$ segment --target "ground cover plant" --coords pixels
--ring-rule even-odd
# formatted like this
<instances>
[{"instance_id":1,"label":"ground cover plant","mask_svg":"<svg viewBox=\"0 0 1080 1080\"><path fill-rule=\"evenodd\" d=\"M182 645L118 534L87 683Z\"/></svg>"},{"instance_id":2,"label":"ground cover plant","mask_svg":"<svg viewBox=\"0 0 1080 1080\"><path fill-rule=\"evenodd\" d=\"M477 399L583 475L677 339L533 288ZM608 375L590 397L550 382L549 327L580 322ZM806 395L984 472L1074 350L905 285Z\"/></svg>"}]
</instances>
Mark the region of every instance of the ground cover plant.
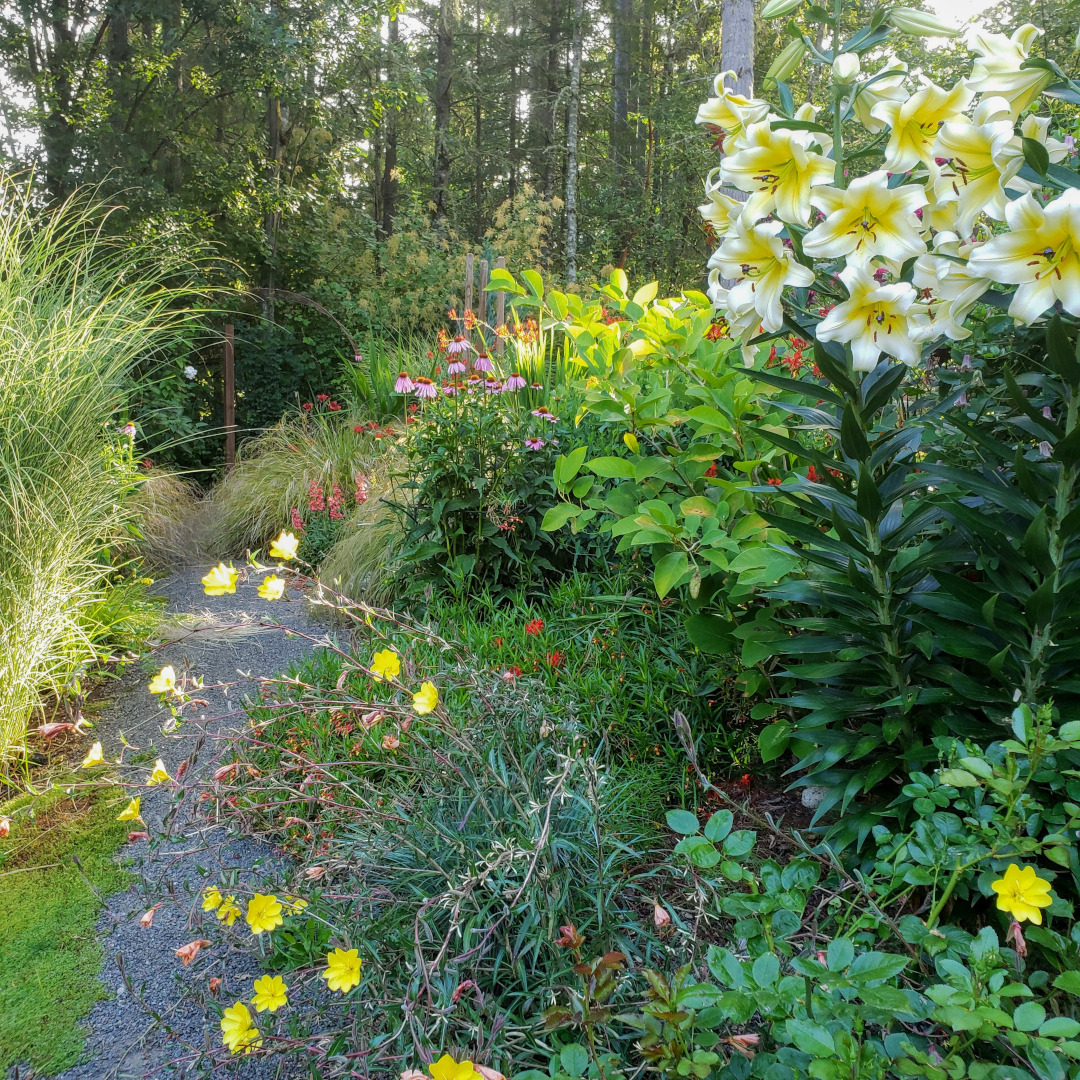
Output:
<instances>
[{"instance_id":1,"label":"ground cover plant","mask_svg":"<svg viewBox=\"0 0 1080 1080\"><path fill-rule=\"evenodd\" d=\"M107 992L97 980L105 954L94 929L105 897L128 886L130 874L114 861L117 850L127 837L129 825L118 821L115 789L81 785L70 795L58 787L37 799L25 795L1 807L5 835L0 840L0 899L6 923L0 948L0 1069L24 1064L51 1076L75 1064L80 1059L85 1035L79 1021Z\"/></svg>"}]
</instances>

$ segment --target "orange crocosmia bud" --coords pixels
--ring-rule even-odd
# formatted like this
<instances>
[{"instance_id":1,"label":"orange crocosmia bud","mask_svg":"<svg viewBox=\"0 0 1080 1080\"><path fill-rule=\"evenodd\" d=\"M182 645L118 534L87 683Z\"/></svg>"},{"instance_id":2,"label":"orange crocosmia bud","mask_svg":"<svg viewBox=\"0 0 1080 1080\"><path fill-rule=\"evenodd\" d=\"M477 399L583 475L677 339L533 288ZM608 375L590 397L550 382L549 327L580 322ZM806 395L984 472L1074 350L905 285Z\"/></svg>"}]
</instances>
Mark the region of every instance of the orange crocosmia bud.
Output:
<instances>
[{"instance_id":1,"label":"orange crocosmia bud","mask_svg":"<svg viewBox=\"0 0 1080 1080\"><path fill-rule=\"evenodd\" d=\"M145 912L140 919L140 925L144 928L149 928L153 925L154 916L157 910L163 905L160 901Z\"/></svg>"},{"instance_id":2,"label":"orange crocosmia bud","mask_svg":"<svg viewBox=\"0 0 1080 1080\"><path fill-rule=\"evenodd\" d=\"M181 960L182 964L186 967L195 959L202 948L211 946L212 942L206 939L197 939L175 950L175 956Z\"/></svg>"},{"instance_id":3,"label":"orange crocosmia bud","mask_svg":"<svg viewBox=\"0 0 1080 1080\"><path fill-rule=\"evenodd\" d=\"M228 765L223 766L214 771L211 778L215 782L220 782L230 778L236 771L239 767L240 762L234 762Z\"/></svg>"},{"instance_id":4,"label":"orange crocosmia bud","mask_svg":"<svg viewBox=\"0 0 1080 1080\"><path fill-rule=\"evenodd\" d=\"M149 840L149 834L145 831L128 832L128 842L136 842L140 840Z\"/></svg>"},{"instance_id":5,"label":"orange crocosmia bud","mask_svg":"<svg viewBox=\"0 0 1080 1080\"><path fill-rule=\"evenodd\" d=\"M222 981L220 977L211 977L209 980L209 990L212 997L217 997Z\"/></svg>"},{"instance_id":6,"label":"orange crocosmia bud","mask_svg":"<svg viewBox=\"0 0 1080 1080\"><path fill-rule=\"evenodd\" d=\"M671 914L661 905L655 902L653 915L654 919L654 925L659 929L670 925L671 921Z\"/></svg>"},{"instance_id":7,"label":"orange crocosmia bud","mask_svg":"<svg viewBox=\"0 0 1080 1080\"><path fill-rule=\"evenodd\" d=\"M175 774L175 779L177 780L181 779L188 769L189 762L185 760L178 765Z\"/></svg>"},{"instance_id":8,"label":"orange crocosmia bud","mask_svg":"<svg viewBox=\"0 0 1080 1080\"><path fill-rule=\"evenodd\" d=\"M54 722L41 725L36 729L37 733L45 739L50 740L62 732L67 731L78 731L77 724L66 722Z\"/></svg>"}]
</instances>

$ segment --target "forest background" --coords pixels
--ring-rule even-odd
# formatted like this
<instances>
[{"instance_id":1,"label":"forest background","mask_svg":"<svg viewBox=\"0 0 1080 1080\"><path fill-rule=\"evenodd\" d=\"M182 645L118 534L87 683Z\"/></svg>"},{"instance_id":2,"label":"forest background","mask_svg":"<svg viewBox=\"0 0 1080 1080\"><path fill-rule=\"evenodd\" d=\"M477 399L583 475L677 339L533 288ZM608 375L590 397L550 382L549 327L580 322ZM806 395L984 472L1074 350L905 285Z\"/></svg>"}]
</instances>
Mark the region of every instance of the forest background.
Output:
<instances>
[{"instance_id":1,"label":"forest background","mask_svg":"<svg viewBox=\"0 0 1080 1080\"><path fill-rule=\"evenodd\" d=\"M0 162L8 172L27 172L42 204L61 200L86 184L120 207L106 227L159 244L169 255L199 253L206 286L239 286L241 298L228 301L237 330L238 424L248 430L273 422L289 404L333 388L343 362L375 338L407 339L434 332L461 291L465 252L506 259L510 270L537 268L551 284L590 283L617 265L635 281L658 280L662 291L699 286L713 244L696 210L718 149L692 120L717 71L736 69L742 91L758 84L786 43L785 21L760 19L761 0L452 0L341 4L325 0L105 0L22 0L0 4ZM220 326L185 341L165 378L147 380L135 415L150 446L167 439L181 465L213 465L221 446L193 438L220 425ZM1063 64L1075 49L1080 0L1005 0L978 14L984 27L1010 30L1033 16L1048 31L1039 48ZM941 83L960 73L962 47L943 40L909 39L907 62ZM796 98L821 104L828 85L810 65L787 78ZM876 0L843 0L844 17L854 27L867 21ZM931 0L908 3L934 11Z\"/></svg>"}]
</instances>

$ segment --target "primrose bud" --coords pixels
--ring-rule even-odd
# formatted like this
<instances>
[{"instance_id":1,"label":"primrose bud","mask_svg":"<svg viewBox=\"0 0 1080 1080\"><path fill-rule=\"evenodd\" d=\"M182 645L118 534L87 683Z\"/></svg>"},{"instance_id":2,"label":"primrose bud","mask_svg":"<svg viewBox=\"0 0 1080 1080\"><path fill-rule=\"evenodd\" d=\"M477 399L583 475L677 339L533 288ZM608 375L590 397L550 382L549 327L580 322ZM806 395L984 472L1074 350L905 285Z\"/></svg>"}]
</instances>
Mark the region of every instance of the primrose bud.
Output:
<instances>
[{"instance_id":1,"label":"primrose bud","mask_svg":"<svg viewBox=\"0 0 1080 1080\"><path fill-rule=\"evenodd\" d=\"M859 56L852 52L845 52L836 57L832 65L834 79L838 84L845 85L851 84L861 72L861 65Z\"/></svg>"},{"instance_id":2,"label":"primrose bud","mask_svg":"<svg viewBox=\"0 0 1080 1080\"><path fill-rule=\"evenodd\" d=\"M765 80L777 82L782 81L796 70L808 51L805 42L799 38L793 40L782 50L766 73Z\"/></svg>"},{"instance_id":3,"label":"primrose bud","mask_svg":"<svg viewBox=\"0 0 1080 1080\"><path fill-rule=\"evenodd\" d=\"M894 7L885 20L896 29L915 36L938 37L954 37L960 34L959 28L943 22L925 12L903 7Z\"/></svg>"},{"instance_id":4,"label":"primrose bud","mask_svg":"<svg viewBox=\"0 0 1080 1080\"><path fill-rule=\"evenodd\" d=\"M768 19L781 17L791 13L800 6L803 0L769 0L762 9L761 14L762 17Z\"/></svg>"}]
</instances>

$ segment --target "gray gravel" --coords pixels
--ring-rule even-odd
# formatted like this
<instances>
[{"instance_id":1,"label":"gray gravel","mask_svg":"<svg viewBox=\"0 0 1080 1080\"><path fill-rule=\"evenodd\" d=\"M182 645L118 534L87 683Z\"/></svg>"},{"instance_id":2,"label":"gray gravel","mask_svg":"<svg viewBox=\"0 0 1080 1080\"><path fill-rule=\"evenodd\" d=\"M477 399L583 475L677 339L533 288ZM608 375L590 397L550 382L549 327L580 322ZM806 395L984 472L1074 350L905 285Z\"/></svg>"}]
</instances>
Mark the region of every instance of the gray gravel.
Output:
<instances>
[{"instance_id":1,"label":"gray gravel","mask_svg":"<svg viewBox=\"0 0 1080 1080\"><path fill-rule=\"evenodd\" d=\"M97 1005L87 1019L86 1062L61 1074L63 1080L121 1080L208 1075L207 1063L199 1061L201 1049L220 1049L220 1031L214 1018L207 1022L203 1004L211 975L223 978L220 996L226 1003L250 997L251 979L260 973L254 955L220 942L202 952L190 967L183 968L173 950L198 937L216 938L206 932L199 901L206 881L218 883L222 869L242 868L241 881L257 888L258 881L281 878L289 869L267 846L231 833L195 814L194 786L213 771L226 746L221 736L243 723L242 698L252 687L243 675L274 675L315 648L311 641L258 627L259 620L271 619L318 637L324 632L309 620L305 602L267 604L256 596L257 580L239 585L235 596L205 597L197 570L180 574L161 583L169 611L202 628L189 633L171 628L169 636L180 636L130 672L109 692L114 699L96 723L94 736L102 740L106 755L118 755L122 736L131 747L124 758L140 762L127 770L133 782L144 781L147 769L159 755L173 776L183 761L192 758L183 778L184 799L169 785L141 789L143 817L152 836L168 835L152 849L145 840L125 845L120 856L133 862L135 887L109 898L99 924L107 959L101 978L111 996ZM147 691L148 672L167 664L211 683L238 682L230 691L198 693L208 702L172 735L162 735L162 725L169 715ZM288 1076L279 1062L248 1058L228 1067L247 1080ZM149 929L140 926L139 917L157 902L162 902ZM23 1079L32 1075L26 1069L13 1073ZM126 988L121 966L134 993Z\"/></svg>"}]
</instances>

